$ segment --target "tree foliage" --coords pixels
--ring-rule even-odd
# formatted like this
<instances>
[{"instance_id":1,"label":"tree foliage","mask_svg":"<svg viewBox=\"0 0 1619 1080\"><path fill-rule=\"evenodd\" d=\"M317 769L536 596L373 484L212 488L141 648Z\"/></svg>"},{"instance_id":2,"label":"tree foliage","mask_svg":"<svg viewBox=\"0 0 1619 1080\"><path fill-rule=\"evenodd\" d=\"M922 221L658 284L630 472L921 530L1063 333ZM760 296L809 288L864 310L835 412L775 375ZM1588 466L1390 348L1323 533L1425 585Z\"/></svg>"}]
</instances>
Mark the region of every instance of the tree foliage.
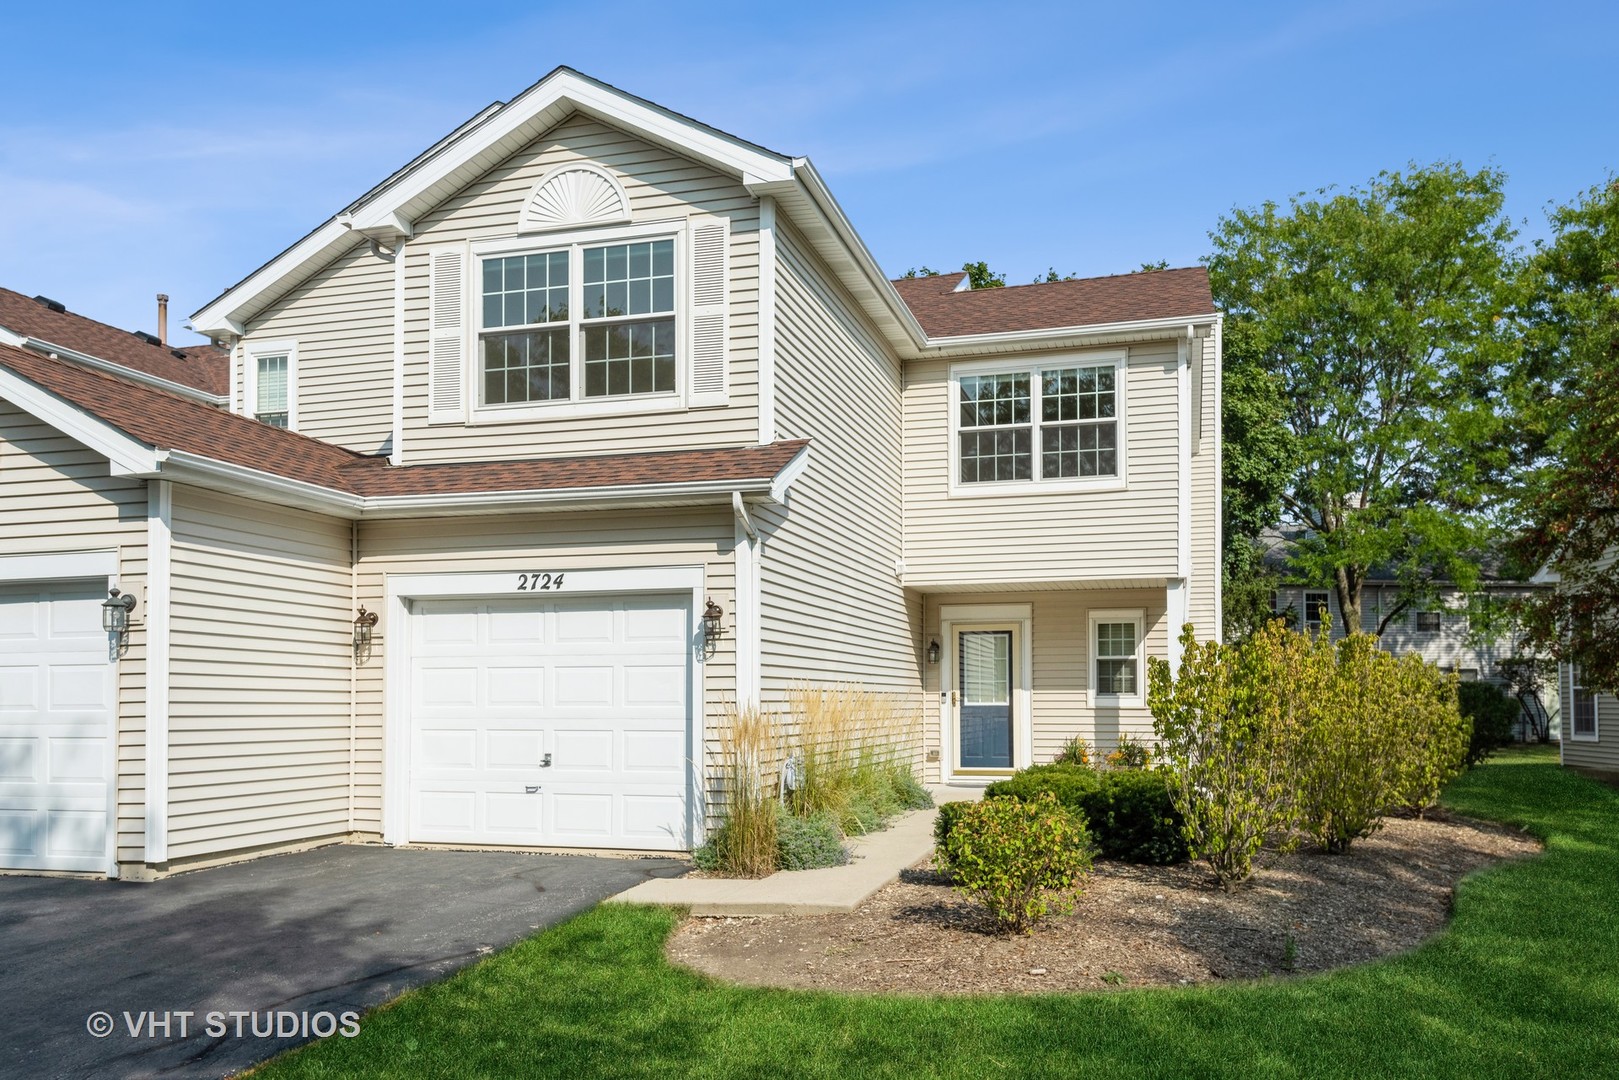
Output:
<instances>
[{"instance_id":1,"label":"tree foliage","mask_svg":"<svg viewBox=\"0 0 1619 1080\"><path fill-rule=\"evenodd\" d=\"M964 263L960 270L967 274L969 284L972 289L1001 288L1007 284L1005 275L992 271L984 261ZM905 279L913 279L923 277L941 276L944 272L929 267L925 266L908 269L901 277Z\"/></svg>"},{"instance_id":2,"label":"tree foliage","mask_svg":"<svg viewBox=\"0 0 1619 1080\"><path fill-rule=\"evenodd\" d=\"M1619 544L1619 180L1611 180L1552 213L1553 241L1536 251L1527 268L1526 345L1517 391L1516 430L1525 467L1519 506L1525 527L1513 546L1516 557L1529 566L1549 565L1559 575L1559 586L1525 605L1530 641L1553 656L1581 665L1588 685L1619 690L1619 570L1613 559Z\"/></svg>"},{"instance_id":3,"label":"tree foliage","mask_svg":"<svg viewBox=\"0 0 1619 1080\"><path fill-rule=\"evenodd\" d=\"M1390 568L1401 585L1403 607L1431 594L1440 579L1471 587L1504 462L1490 394L1517 350L1510 326L1501 323L1514 273L1513 230L1502 212L1502 173L1443 164L1376 176L1364 188L1295 196L1285 210L1272 203L1231 212L1211 234L1210 274L1217 305L1228 314L1228 333L1281 394L1291 453L1281 497L1284 521L1308 530L1292 554L1291 575L1307 583L1331 582L1347 632L1359 629L1362 584L1373 568Z\"/></svg>"}]
</instances>

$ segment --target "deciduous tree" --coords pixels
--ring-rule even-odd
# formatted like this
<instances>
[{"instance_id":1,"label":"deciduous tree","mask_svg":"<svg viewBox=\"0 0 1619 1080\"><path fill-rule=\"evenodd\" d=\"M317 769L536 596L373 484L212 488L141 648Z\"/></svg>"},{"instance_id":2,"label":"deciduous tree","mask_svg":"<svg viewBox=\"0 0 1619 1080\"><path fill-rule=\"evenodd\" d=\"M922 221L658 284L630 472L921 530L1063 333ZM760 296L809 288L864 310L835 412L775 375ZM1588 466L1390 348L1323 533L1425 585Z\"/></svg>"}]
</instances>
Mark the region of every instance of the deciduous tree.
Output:
<instances>
[{"instance_id":1,"label":"deciduous tree","mask_svg":"<svg viewBox=\"0 0 1619 1080\"><path fill-rule=\"evenodd\" d=\"M1374 566L1393 569L1410 604L1444 578L1469 587L1477 578L1476 558L1500 481L1499 422L1489 397L1517 352L1512 325L1502 321L1515 268L1514 231L1502 213L1503 175L1492 168L1472 173L1452 163L1375 176L1364 188L1295 196L1285 209L1272 202L1231 212L1212 233L1211 280L1217 305L1251 332L1255 364L1281 388L1294 455L1282 496L1283 522L1305 527L1307 538L1292 551L1292 571L1301 580L1331 582L1347 632L1360 627L1362 584Z\"/></svg>"}]
</instances>

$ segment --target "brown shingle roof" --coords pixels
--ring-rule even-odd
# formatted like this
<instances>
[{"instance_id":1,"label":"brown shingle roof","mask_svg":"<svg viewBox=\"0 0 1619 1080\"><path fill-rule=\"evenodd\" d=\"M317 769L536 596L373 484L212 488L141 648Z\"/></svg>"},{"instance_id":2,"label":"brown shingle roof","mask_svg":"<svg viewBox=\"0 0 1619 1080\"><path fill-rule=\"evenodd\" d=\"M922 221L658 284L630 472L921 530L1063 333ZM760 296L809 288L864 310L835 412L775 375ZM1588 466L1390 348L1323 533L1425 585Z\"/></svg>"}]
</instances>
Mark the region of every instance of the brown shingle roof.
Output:
<instances>
[{"instance_id":1,"label":"brown shingle roof","mask_svg":"<svg viewBox=\"0 0 1619 1080\"><path fill-rule=\"evenodd\" d=\"M468 494L706 483L757 482L771 480L808 444L805 439L760 446L511 461L391 467L385 458L363 455L123 378L21 349L0 345L0 365L139 441L159 449L179 451L362 497Z\"/></svg>"},{"instance_id":2,"label":"brown shingle roof","mask_svg":"<svg viewBox=\"0 0 1619 1080\"><path fill-rule=\"evenodd\" d=\"M1215 310L1205 268L1198 267L988 289L953 291L963 274L896 280L894 285L930 338L1074 327L1213 314Z\"/></svg>"},{"instance_id":3,"label":"brown shingle roof","mask_svg":"<svg viewBox=\"0 0 1619 1080\"><path fill-rule=\"evenodd\" d=\"M57 312L23 294L0 287L0 326L30 337L216 395L227 394L229 379L228 354L210 345L164 346L151 344L134 334L69 311Z\"/></svg>"}]
</instances>

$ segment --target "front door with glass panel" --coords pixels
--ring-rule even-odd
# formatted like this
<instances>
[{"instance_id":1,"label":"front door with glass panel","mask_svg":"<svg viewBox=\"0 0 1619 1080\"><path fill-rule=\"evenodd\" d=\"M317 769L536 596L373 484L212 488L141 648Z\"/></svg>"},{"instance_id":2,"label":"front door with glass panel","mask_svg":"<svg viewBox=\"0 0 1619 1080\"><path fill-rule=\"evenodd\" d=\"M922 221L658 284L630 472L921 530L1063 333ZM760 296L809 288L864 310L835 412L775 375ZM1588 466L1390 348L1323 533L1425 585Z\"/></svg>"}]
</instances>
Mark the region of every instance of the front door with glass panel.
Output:
<instances>
[{"instance_id":1,"label":"front door with glass panel","mask_svg":"<svg viewBox=\"0 0 1619 1080\"><path fill-rule=\"evenodd\" d=\"M959 771L1010 771L1013 767L1013 701L1016 649L1015 630L1009 626L958 628L954 634L955 685L951 696L956 706L956 764Z\"/></svg>"}]
</instances>

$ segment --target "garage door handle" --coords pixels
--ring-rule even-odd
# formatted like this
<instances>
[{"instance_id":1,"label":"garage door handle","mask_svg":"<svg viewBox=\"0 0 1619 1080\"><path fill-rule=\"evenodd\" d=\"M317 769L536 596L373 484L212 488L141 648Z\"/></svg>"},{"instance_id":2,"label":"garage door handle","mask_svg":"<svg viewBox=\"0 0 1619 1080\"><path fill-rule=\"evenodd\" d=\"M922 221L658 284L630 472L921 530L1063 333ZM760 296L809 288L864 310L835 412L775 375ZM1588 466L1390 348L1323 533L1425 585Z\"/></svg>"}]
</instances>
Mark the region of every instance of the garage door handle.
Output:
<instances>
[{"instance_id":1,"label":"garage door handle","mask_svg":"<svg viewBox=\"0 0 1619 1080\"><path fill-rule=\"evenodd\" d=\"M544 767L550 767L552 764L552 753L545 753L539 766Z\"/></svg>"},{"instance_id":2,"label":"garage door handle","mask_svg":"<svg viewBox=\"0 0 1619 1080\"><path fill-rule=\"evenodd\" d=\"M525 793L530 794L540 793L541 788L538 784L531 786L525 786Z\"/></svg>"}]
</instances>

